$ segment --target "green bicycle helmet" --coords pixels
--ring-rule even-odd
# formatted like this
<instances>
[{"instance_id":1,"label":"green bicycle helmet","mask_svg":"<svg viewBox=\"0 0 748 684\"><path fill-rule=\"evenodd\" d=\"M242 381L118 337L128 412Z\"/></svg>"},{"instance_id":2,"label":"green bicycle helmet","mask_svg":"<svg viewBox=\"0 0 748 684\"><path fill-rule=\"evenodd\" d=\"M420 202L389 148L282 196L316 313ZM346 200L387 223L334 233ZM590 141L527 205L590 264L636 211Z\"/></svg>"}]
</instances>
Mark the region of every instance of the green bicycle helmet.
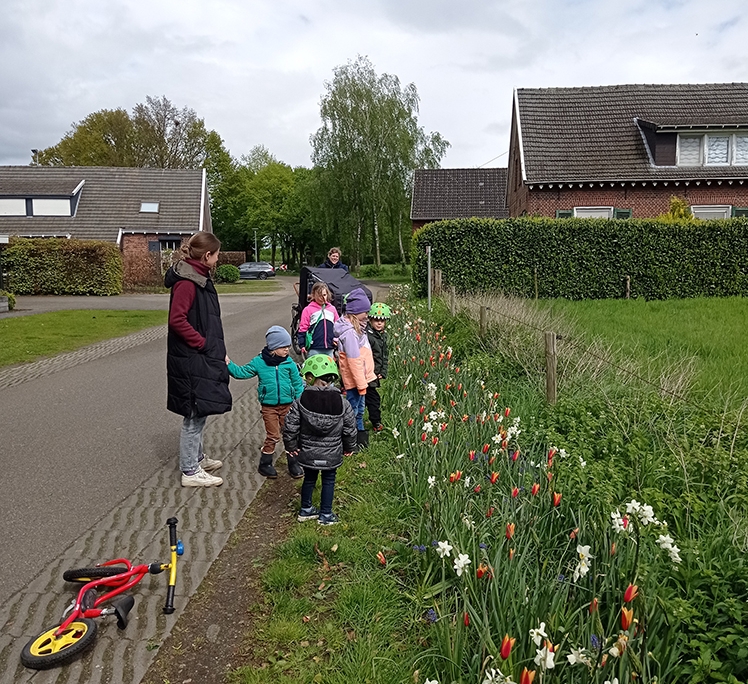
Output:
<instances>
[{"instance_id":1,"label":"green bicycle helmet","mask_svg":"<svg viewBox=\"0 0 748 684\"><path fill-rule=\"evenodd\" d=\"M340 375L336 364L331 357L326 354L317 354L307 358L303 365L301 371L303 377L309 374L316 378L332 375L337 379Z\"/></svg>"},{"instance_id":2,"label":"green bicycle helmet","mask_svg":"<svg viewBox=\"0 0 748 684\"><path fill-rule=\"evenodd\" d=\"M374 302L371 307L368 315L369 318L386 320L390 319L391 315L391 309L387 304L379 302Z\"/></svg>"}]
</instances>

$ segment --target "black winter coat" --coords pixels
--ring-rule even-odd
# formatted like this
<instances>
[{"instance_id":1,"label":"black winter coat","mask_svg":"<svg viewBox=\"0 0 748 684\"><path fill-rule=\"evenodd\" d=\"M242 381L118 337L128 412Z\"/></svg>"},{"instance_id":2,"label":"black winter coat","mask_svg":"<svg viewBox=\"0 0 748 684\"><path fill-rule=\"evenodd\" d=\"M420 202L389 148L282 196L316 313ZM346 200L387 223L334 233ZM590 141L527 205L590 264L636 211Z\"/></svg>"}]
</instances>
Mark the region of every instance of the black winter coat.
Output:
<instances>
[{"instance_id":1,"label":"black winter coat","mask_svg":"<svg viewBox=\"0 0 748 684\"><path fill-rule=\"evenodd\" d=\"M287 452L299 451L297 459L301 466L318 470L335 469L342 464L343 454L352 452L357 444L357 429L355 417L350 404L335 386L328 385L324 387L316 386L307 387L299 399L295 400L285 418L283 433L284 444Z\"/></svg>"},{"instance_id":2,"label":"black winter coat","mask_svg":"<svg viewBox=\"0 0 748 684\"><path fill-rule=\"evenodd\" d=\"M187 279L195 283L196 296L187 317L189 323L206 339L205 346L200 350L190 346L178 335L169 328L167 342L167 410L186 417L198 417L220 414L231 411L232 399L228 386L229 376L225 359L226 355L218 296L211 280L197 273L191 265L182 260L168 269L165 278L165 287L172 288L179 279Z\"/></svg>"},{"instance_id":3,"label":"black winter coat","mask_svg":"<svg viewBox=\"0 0 748 684\"><path fill-rule=\"evenodd\" d=\"M380 332L375 330L367 323L366 332L372 351L372 355L374 363L374 371L378 376L381 375L383 380L387 377L389 356L387 342L387 335L385 330ZM368 385L379 388L380 383L380 379L378 378Z\"/></svg>"}]
</instances>

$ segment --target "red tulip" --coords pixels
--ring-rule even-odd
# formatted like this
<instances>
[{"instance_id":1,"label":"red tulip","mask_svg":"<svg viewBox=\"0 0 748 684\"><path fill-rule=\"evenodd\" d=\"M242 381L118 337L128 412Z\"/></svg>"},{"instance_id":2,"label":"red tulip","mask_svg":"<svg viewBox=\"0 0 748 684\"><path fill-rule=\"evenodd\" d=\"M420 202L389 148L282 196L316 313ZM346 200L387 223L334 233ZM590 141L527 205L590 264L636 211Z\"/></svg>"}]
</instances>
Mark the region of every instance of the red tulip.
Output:
<instances>
[{"instance_id":1,"label":"red tulip","mask_svg":"<svg viewBox=\"0 0 748 684\"><path fill-rule=\"evenodd\" d=\"M628 630L631 625L633 621L633 609L628 609L622 606L621 619L621 627L624 631Z\"/></svg>"},{"instance_id":2,"label":"red tulip","mask_svg":"<svg viewBox=\"0 0 748 684\"><path fill-rule=\"evenodd\" d=\"M500 654L501 658L505 660L509 658L512 648L516 640L515 638L510 638L506 633L501 643Z\"/></svg>"},{"instance_id":3,"label":"red tulip","mask_svg":"<svg viewBox=\"0 0 748 684\"><path fill-rule=\"evenodd\" d=\"M493 514L495 509L493 508L495 507L490 507L487 512L486 515L487 518L490 518Z\"/></svg>"},{"instance_id":4,"label":"red tulip","mask_svg":"<svg viewBox=\"0 0 748 684\"><path fill-rule=\"evenodd\" d=\"M622 519L624 529L628 529L627 528L629 524L629 520L628 516L624 515Z\"/></svg>"},{"instance_id":5,"label":"red tulip","mask_svg":"<svg viewBox=\"0 0 748 684\"><path fill-rule=\"evenodd\" d=\"M589 608L589 613L591 614L595 613L598 609L598 600L596 596L590 603Z\"/></svg>"},{"instance_id":6,"label":"red tulip","mask_svg":"<svg viewBox=\"0 0 748 684\"><path fill-rule=\"evenodd\" d=\"M452 400L450 400L450 406L453 407L456 405L456 401Z\"/></svg>"},{"instance_id":7,"label":"red tulip","mask_svg":"<svg viewBox=\"0 0 748 684\"><path fill-rule=\"evenodd\" d=\"M548 472L547 475L547 480L550 482L552 480L553 474L554 473Z\"/></svg>"},{"instance_id":8,"label":"red tulip","mask_svg":"<svg viewBox=\"0 0 748 684\"><path fill-rule=\"evenodd\" d=\"M495 471L493 472L492 472L489 479L491 484L495 484L499 477L499 473Z\"/></svg>"},{"instance_id":9,"label":"red tulip","mask_svg":"<svg viewBox=\"0 0 748 684\"><path fill-rule=\"evenodd\" d=\"M491 456L488 461L488 465L492 465L495 461L495 456Z\"/></svg>"},{"instance_id":10,"label":"red tulip","mask_svg":"<svg viewBox=\"0 0 748 684\"><path fill-rule=\"evenodd\" d=\"M531 489L531 493L534 497L538 494L540 487L539 483L534 483Z\"/></svg>"},{"instance_id":11,"label":"red tulip","mask_svg":"<svg viewBox=\"0 0 748 684\"><path fill-rule=\"evenodd\" d=\"M425 362L424 359L420 359L419 362L420 365L424 365Z\"/></svg>"},{"instance_id":12,"label":"red tulip","mask_svg":"<svg viewBox=\"0 0 748 684\"><path fill-rule=\"evenodd\" d=\"M508 445L508 442L505 438L502 442L502 449L506 450Z\"/></svg>"},{"instance_id":13,"label":"red tulip","mask_svg":"<svg viewBox=\"0 0 748 684\"><path fill-rule=\"evenodd\" d=\"M481 487L480 485L476 485L474 488L474 492L476 493L480 493L481 489Z\"/></svg>"},{"instance_id":14,"label":"red tulip","mask_svg":"<svg viewBox=\"0 0 748 684\"><path fill-rule=\"evenodd\" d=\"M426 441L427 435L424 431L421 436L421 441L424 442Z\"/></svg>"},{"instance_id":15,"label":"red tulip","mask_svg":"<svg viewBox=\"0 0 748 684\"><path fill-rule=\"evenodd\" d=\"M452 484L453 483L460 480L462 473L460 470L458 470L450 474L449 480Z\"/></svg>"},{"instance_id":16,"label":"red tulip","mask_svg":"<svg viewBox=\"0 0 748 684\"><path fill-rule=\"evenodd\" d=\"M470 461L474 461L476 457L476 453L475 450L469 450L469 459Z\"/></svg>"},{"instance_id":17,"label":"red tulip","mask_svg":"<svg viewBox=\"0 0 748 684\"><path fill-rule=\"evenodd\" d=\"M511 409L508 407L506 407L504 413L505 417L508 417Z\"/></svg>"},{"instance_id":18,"label":"red tulip","mask_svg":"<svg viewBox=\"0 0 748 684\"><path fill-rule=\"evenodd\" d=\"M434 436L432 439L433 446L434 445L436 445L438 443L439 439L438 437Z\"/></svg>"},{"instance_id":19,"label":"red tulip","mask_svg":"<svg viewBox=\"0 0 748 684\"><path fill-rule=\"evenodd\" d=\"M576 539L577 535L579 531L579 529L578 527L571 531L569 535L570 539Z\"/></svg>"},{"instance_id":20,"label":"red tulip","mask_svg":"<svg viewBox=\"0 0 748 684\"><path fill-rule=\"evenodd\" d=\"M522 672L520 678L520 684L533 684L534 679L537 672L533 670L529 670L525 667Z\"/></svg>"},{"instance_id":21,"label":"red tulip","mask_svg":"<svg viewBox=\"0 0 748 684\"><path fill-rule=\"evenodd\" d=\"M459 373L460 371L459 367L455 367L455 373Z\"/></svg>"},{"instance_id":22,"label":"red tulip","mask_svg":"<svg viewBox=\"0 0 748 684\"><path fill-rule=\"evenodd\" d=\"M459 383L457 386L458 391L461 391L462 389L462 383Z\"/></svg>"},{"instance_id":23,"label":"red tulip","mask_svg":"<svg viewBox=\"0 0 748 684\"><path fill-rule=\"evenodd\" d=\"M495 392L493 396L493 399L497 399L500 396L498 392Z\"/></svg>"},{"instance_id":24,"label":"red tulip","mask_svg":"<svg viewBox=\"0 0 748 684\"><path fill-rule=\"evenodd\" d=\"M469 420L469 416L467 414L463 414L462 418L462 422L467 422Z\"/></svg>"},{"instance_id":25,"label":"red tulip","mask_svg":"<svg viewBox=\"0 0 748 684\"><path fill-rule=\"evenodd\" d=\"M515 523L508 523L506 526L506 530L505 535L508 540L512 538L515 532Z\"/></svg>"},{"instance_id":26,"label":"red tulip","mask_svg":"<svg viewBox=\"0 0 748 684\"><path fill-rule=\"evenodd\" d=\"M513 452L512 457L512 461L515 462L516 462L519 456L519 450L517 450Z\"/></svg>"},{"instance_id":27,"label":"red tulip","mask_svg":"<svg viewBox=\"0 0 748 684\"><path fill-rule=\"evenodd\" d=\"M514 487L512 491L512 498L517 498L517 497L519 494L519 489L516 487Z\"/></svg>"},{"instance_id":28,"label":"red tulip","mask_svg":"<svg viewBox=\"0 0 748 684\"><path fill-rule=\"evenodd\" d=\"M425 406L420 406L419 411L419 413L423 414L425 410Z\"/></svg>"},{"instance_id":29,"label":"red tulip","mask_svg":"<svg viewBox=\"0 0 748 684\"><path fill-rule=\"evenodd\" d=\"M421 341L421 337L419 332L417 335L416 333L416 339L419 343Z\"/></svg>"},{"instance_id":30,"label":"red tulip","mask_svg":"<svg viewBox=\"0 0 748 684\"><path fill-rule=\"evenodd\" d=\"M484 575L488 574L490 575L488 566L485 566L487 565L481 563L478 567L476 571L476 575L478 579L482 579Z\"/></svg>"},{"instance_id":31,"label":"red tulip","mask_svg":"<svg viewBox=\"0 0 748 684\"><path fill-rule=\"evenodd\" d=\"M463 620L465 627L469 626L470 622L469 614L466 612L465 611Z\"/></svg>"},{"instance_id":32,"label":"red tulip","mask_svg":"<svg viewBox=\"0 0 748 684\"><path fill-rule=\"evenodd\" d=\"M483 454L487 454L490 448L490 445L488 444L484 444L484 445L482 448L482 452Z\"/></svg>"},{"instance_id":33,"label":"red tulip","mask_svg":"<svg viewBox=\"0 0 748 684\"><path fill-rule=\"evenodd\" d=\"M561 501L562 495L561 493L555 493L554 491L553 496L553 504L554 508L559 506Z\"/></svg>"},{"instance_id":34,"label":"red tulip","mask_svg":"<svg viewBox=\"0 0 748 684\"><path fill-rule=\"evenodd\" d=\"M548 458L551 459L554 457L557 452L556 448L555 447L551 447L553 448L550 448L548 454Z\"/></svg>"},{"instance_id":35,"label":"red tulip","mask_svg":"<svg viewBox=\"0 0 748 684\"><path fill-rule=\"evenodd\" d=\"M638 585L629 584L624 594L624 602L628 603L632 601L638 594Z\"/></svg>"},{"instance_id":36,"label":"red tulip","mask_svg":"<svg viewBox=\"0 0 748 684\"><path fill-rule=\"evenodd\" d=\"M377 553L377 557L381 565L386 565L386 558L381 550Z\"/></svg>"}]
</instances>

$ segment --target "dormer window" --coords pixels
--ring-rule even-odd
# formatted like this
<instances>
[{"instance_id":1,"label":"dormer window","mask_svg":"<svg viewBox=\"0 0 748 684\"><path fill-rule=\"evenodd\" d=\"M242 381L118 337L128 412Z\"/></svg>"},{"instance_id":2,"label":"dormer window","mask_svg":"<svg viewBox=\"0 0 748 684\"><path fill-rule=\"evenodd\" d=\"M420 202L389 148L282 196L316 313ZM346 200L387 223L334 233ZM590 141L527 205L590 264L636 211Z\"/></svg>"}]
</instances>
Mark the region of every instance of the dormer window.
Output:
<instances>
[{"instance_id":1,"label":"dormer window","mask_svg":"<svg viewBox=\"0 0 748 684\"><path fill-rule=\"evenodd\" d=\"M705 166L748 165L748 133L741 132L736 134L722 133L688 134L678 134L677 161L677 166Z\"/></svg>"},{"instance_id":2,"label":"dormer window","mask_svg":"<svg viewBox=\"0 0 748 684\"><path fill-rule=\"evenodd\" d=\"M159 202L141 202L140 213L159 213Z\"/></svg>"}]
</instances>

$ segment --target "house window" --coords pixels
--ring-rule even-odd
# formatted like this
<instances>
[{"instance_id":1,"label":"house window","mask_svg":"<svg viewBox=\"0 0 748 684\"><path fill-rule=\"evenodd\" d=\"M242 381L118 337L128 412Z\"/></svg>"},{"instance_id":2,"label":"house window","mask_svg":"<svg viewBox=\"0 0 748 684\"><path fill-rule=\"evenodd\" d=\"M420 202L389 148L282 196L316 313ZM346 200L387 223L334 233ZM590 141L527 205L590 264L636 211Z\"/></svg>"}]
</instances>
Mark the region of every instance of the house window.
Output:
<instances>
[{"instance_id":1,"label":"house window","mask_svg":"<svg viewBox=\"0 0 748 684\"><path fill-rule=\"evenodd\" d=\"M734 164L739 165L748 164L748 136L742 135L735 135L735 147Z\"/></svg>"},{"instance_id":2,"label":"house window","mask_svg":"<svg viewBox=\"0 0 748 684\"><path fill-rule=\"evenodd\" d=\"M162 252L167 250L176 251L180 249L181 245L181 238L169 238L167 239L160 239L160 249Z\"/></svg>"},{"instance_id":3,"label":"house window","mask_svg":"<svg viewBox=\"0 0 748 684\"><path fill-rule=\"evenodd\" d=\"M8 198L0 198L0 216L26 216L26 199Z\"/></svg>"},{"instance_id":4,"label":"house window","mask_svg":"<svg viewBox=\"0 0 748 684\"><path fill-rule=\"evenodd\" d=\"M32 201L32 210L34 216L71 216L71 206L70 199L42 199L34 198Z\"/></svg>"},{"instance_id":5,"label":"house window","mask_svg":"<svg viewBox=\"0 0 748 684\"><path fill-rule=\"evenodd\" d=\"M613 218L614 207L574 207L574 216L577 218L606 218L608 219Z\"/></svg>"},{"instance_id":6,"label":"house window","mask_svg":"<svg viewBox=\"0 0 748 684\"><path fill-rule=\"evenodd\" d=\"M730 137L726 135L706 135L706 164L711 165L725 165L729 164Z\"/></svg>"},{"instance_id":7,"label":"house window","mask_svg":"<svg viewBox=\"0 0 748 684\"><path fill-rule=\"evenodd\" d=\"M159 202L141 202L140 213L159 213Z\"/></svg>"},{"instance_id":8,"label":"house window","mask_svg":"<svg viewBox=\"0 0 748 684\"><path fill-rule=\"evenodd\" d=\"M733 217L748 217L748 208L742 207L733 207L733 211L732 213Z\"/></svg>"},{"instance_id":9,"label":"house window","mask_svg":"<svg viewBox=\"0 0 748 684\"><path fill-rule=\"evenodd\" d=\"M702 136L687 136L679 135L678 140L678 165L685 166L697 166L701 165L701 150Z\"/></svg>"},{"instance_id":10,"label":"house window","mask_svg":"<svg viewBox=\"0 0 748 684\"><path fill-rule=\"evenodd\" d=\"M709 220L714 219L723 219L730 218L732 214L732 207L729 205L694 205L690 207L694 218Z\"/></svg>"},{"instance_id":11,"label":"house window","mask_svg":"<svg viewBox=\"0 0 748 684\"><path fill-rule=\"evenodd\" d=\"M572 218L574 213L573 210L556 210L555 215L556 218Z\"/></svg>"},{"instance_id":12,"label":"house window","mask_svg":"<svg viewBox=\"0 0 748 684\"><path fill-rule=\"evenodd\" d=\"M628 219L632 217L633 209L614 209L614 218L619 219Z\"/></svg>"}]
</instances>

